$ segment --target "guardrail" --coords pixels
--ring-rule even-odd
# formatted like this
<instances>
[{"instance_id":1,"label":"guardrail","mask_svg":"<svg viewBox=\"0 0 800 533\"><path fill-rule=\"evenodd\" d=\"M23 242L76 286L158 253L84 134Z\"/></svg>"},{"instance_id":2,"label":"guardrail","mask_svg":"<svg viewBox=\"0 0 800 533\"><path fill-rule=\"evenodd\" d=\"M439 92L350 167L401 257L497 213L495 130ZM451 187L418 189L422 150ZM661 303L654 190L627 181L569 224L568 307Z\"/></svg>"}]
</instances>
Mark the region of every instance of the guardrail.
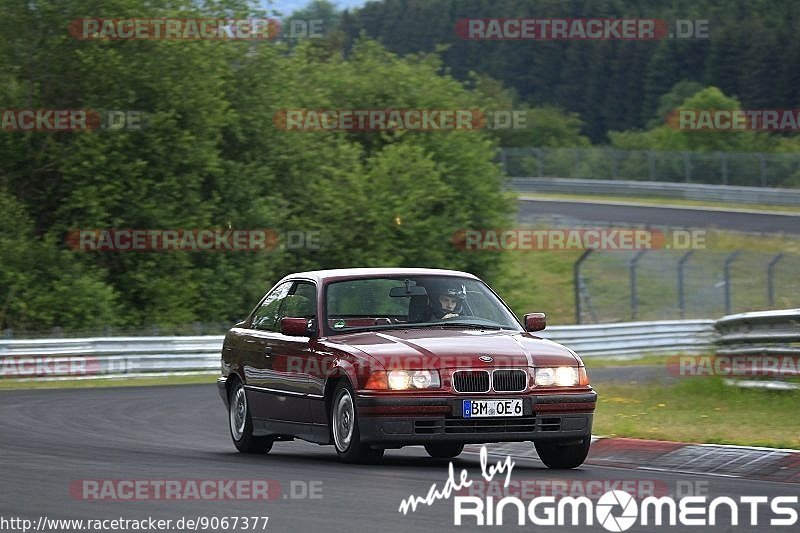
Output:
<instances>
[{"instance_id":1,"label":"guardrail","mask_svg":"<svg viewBox=\"0 0 800 533\"><path fill-rule=\"evenodd\" d=\"M744 347L751 349L778 348L780 344L785 349L796 349L800 354L800 309L791 309L761 312L741 313L724 317L715 322L715 328L718 333L717 343L727 349L734 349Z\"/></svg>"},{"instance_id":2,"label":"guardrail","mask_svg":"<svg viewBox=\"0 0 800 533\"><path fill-rule=\"evenodd\" d=\"M794 309L761 312L741 313L724 317L715 323L716 339L715 355L719 358L727 358L735 376L737 360L742 368L739 377L752 375L762 377L787 377L800 375L800 308ZM728 381L739 386L778 389L798 389L800 385L796 383L789 383L773 379L761 379L755 380L733 379Z\"/></svg>"},{"instance_id":3,"label":"guardrail","mask_svg":"<svg viewBox=\"0 0 800 533\"><path fill-rule=\"evenodd\" d=\"M191 337L139 337L64 339L0 340L0 378L47 379L81 379L118 376L130 377L164 375L209 374L219 373L222 336L195 336ZM541 332L541 336L567 345L583 357L613 356L628 357L644 354L709 353L713 346L713 320L687 320L683 321L641 322L578 326L555 326Z\"/></svg>"},{"instance_id":4,"label":"guardrail","mask_svg":"<svg viewBox=\"0 0 800 533\"><path fill-rule=\"evenodd\" d=\"M184 337L122 337L74 339L52 339L6 340L0 341L0 378L61 379L80 379L119 376L185 375L218 373L220 369L220 355L223 336L188 336Z\"/></svg>"},{"instance_id":5,"label":"guardrail","mask_svg":"<svg viewBox=\"0 0 800 533\"><path fill-rule=\"evenodd\" d=\"M556 176L563 178L588 178L632 180L644 180L652 182L677 182L759 187L786 187L795 188L800 185L800 154L795 152L774 153L748 152L706 152L651 150L625 150L598 146L579 148L558 148L550 147L502 148L499 154L500 162L506 174L514 177L533 176L537 177Z\"/></svg>"},{"instance_id":6,"label":"guardrail","mask_svg":"<svg viewBox=\"0 0 800 533\"><path fill-rule=\"evenodd\" d=\"M800 189L793 189L762 187L714 185L691 183L677 183L646 181L591 179L542 177L516 177L508 180L508 186L513 190L520 193L547 193L647 197L655 197L749 204L779 205L800 206Z\"/></svg>"},{"instance_id":7,"label":"guardrail","mask_svg":"<svg viewBox=\"0 0 800 533\"><path fill-rule=\"evenodd\" d=\"M800 308L794 309L729 315L717 320L683 320L563 326L552 326L538 334L542 337L565 344L584 358L601 357L632 358L644 355L698 355L715 353L717 358L740 355L763 356L758 364L772 361L772 355L787 364L773 366L770 376L796 376L800 367ZM217 374L220 368L221 335L205 336L152 337L111 337L76 339L46 339L0 340L0 378L39 380L202 374ZM741 386L765 386L771 388L797 388L798 384L769 380L740 380L735 383Z\"/></svg>"},{"instance_id":8,"label":"guardrail","mask_svg":"<svg viewBox=\"0 0 800 533\"><path fill-rule=\"evenodd\" d=\"M676 321L636 322L551 327L536 334L566 345L584 358L599 357L611 357L630 358L643 355L703 354L713 350L714 330L714 320L680 320Z\"/></svg>"}]
</instances>

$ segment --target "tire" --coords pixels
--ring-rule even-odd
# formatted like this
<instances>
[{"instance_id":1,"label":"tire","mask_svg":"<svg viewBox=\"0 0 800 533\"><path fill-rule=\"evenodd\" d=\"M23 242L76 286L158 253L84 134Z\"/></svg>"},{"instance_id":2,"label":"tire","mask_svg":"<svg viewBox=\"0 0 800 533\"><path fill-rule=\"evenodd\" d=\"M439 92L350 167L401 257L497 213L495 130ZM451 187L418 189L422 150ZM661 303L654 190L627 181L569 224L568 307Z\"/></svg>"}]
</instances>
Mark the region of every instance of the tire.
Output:
<instances>
[{"instance_id":1,"label":"tire","mask_svg":"<svg viewBox=\"0 0 800 533\"><path fill-rule=\"evenodd\" d=\"M341 381L334 391L330 415L332 439L340 460L347 463L374 463L380 461L384 453L384 449L373 449L367 443L361 443L354 394L347 382Z\"/></svg>"},{"instance_id":2,"label":"tire","mask_svg":"<svg viewBox=\"0 0 800 533\"><path fill-rule=\"evenodd\" d=\"M588 454L591 442L591 437L584 437L581 441L577 442L571 441L567 443L556 441L544 441L534 442L536 450L541 460L548 468L555 469L571 469L580 466L585 460Z\"/></svg>"},{"instance_id":3,"label":"tire","mask_svg":"<svg viewBox=\"0 0 800 533\"><path fill-rule=\"evenodd\" d=\"M464 444L460 443L436 443L432 444L428 444L424 446L426 451L431 457L444 459L449 458L453 458L461 454L464 448Z\"/></svg>"},{"instance_id":4,"label":"tire","mask_svg":"<svg viewBox=\"0 0 800 533\"><path fill-rule=\"evenodd\" d=\"M259 437L253 436L253 424L250 416L244 387L242 383L237 381L231 389L229 399L229 428L232 440L235 446L239 452L244 453L258 454L267 453L272 449L273 440L269 437Z\"/></svg>"}]
</instances>

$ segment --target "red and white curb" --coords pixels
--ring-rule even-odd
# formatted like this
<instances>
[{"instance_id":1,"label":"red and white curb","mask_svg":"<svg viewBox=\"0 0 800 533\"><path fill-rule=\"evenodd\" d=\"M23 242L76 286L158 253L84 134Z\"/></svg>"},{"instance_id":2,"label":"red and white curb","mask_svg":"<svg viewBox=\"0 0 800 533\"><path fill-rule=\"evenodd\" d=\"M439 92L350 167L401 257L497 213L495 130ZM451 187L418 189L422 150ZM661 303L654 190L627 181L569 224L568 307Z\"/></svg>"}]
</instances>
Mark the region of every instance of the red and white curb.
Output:
<instances>
[{"instance_id":1,"label":"red and white curb","mask_svg":"<svg viewBox=\"0 0 800 533\"><path fill-rule=\"evenodd\" d=\"M627 438L613 438L592 436L592 444L586 464L643 470L663 471L686 474L699 474L715 476L751 479L790 483L800 483L800 450L709 444L699 444ZM530 442L493 444L487 445L487 451L492 454L508 455L534 459L538 457ZM476 452L480 450L480 445L469 445L465 450Z\"/></svg>"}]
</instances>

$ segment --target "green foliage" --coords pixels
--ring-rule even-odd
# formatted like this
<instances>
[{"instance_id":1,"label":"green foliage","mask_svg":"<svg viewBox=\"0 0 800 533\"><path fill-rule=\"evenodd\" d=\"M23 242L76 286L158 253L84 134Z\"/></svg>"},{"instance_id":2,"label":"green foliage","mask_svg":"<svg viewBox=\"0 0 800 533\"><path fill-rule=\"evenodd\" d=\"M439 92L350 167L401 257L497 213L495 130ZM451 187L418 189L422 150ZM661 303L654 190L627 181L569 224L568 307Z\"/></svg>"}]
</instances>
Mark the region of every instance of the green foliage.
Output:
<instances>
[{"instance_id":1,"label":"green foliage","mask_svg":"<svg viewBox=\"0 0 800 533\"><path fill-rule=\"evenodd\" d=\"M800 17L800 3L789 1L774 2L743 0L717 1L710 0L665 2L634 0L509 0L501 2L494 0L382 0L348 12L342 27L352 41L364 32L393 51L404 54L431 51L441 45L448 45L441 58L456 77L467 80L474 72L497 80L517 93L521 102L531 107L549 104L580 115L585 124L583 131L594 143L607 141L607 132L644 128L659 109L660 98L682 81L718 87L726 94L736 96L745 109L795 107L800 101L800 75L796 66L800 57L800 42L796 37L797 21ZM575 18L638 18L659 19L673 24L676 20L708 20L708 38L625 41L533 41L463 40L453 31L457 19L494 17Z\"/></svg>"},{"instance_id":2,"label":"green foliage","mask_svg":"<svg viewBox=\"0 0 800 533\"><path fill-rule=\"evenodd\" d=\"M747 152L772 151L778 146L780 137L763 132L743 131L720 132L716 131L681 131L677 126L677 122L671 125L661 122L650 130L642 131L608 132L613 147L629 150L656 150L710 152ZM743 109L736 98L727 96L717 87L698 88L696 84L683 82L676 85L671 92L663 96L660 102L659 111L665 117L673 110L738 110ZM687 94L695 89L694 94ZM674 115L671 119L678 120Z\"/></svg>"},{"instance_id":3,"label":"green foliage","mask_svg":"<svg viewBox=\"0 0 800 533\"><path fill-rule=\"evenodd\" d=\"M96 268L84 266L71 252L59 249L53 241L34 238L31 222L18 202L7 193L0 191L0 255L3 259L0 271L0 328L12 327L43 331L56 327L68 329L85 329L115 323L117 310L116 295L112 287L104 282L102 274Z\"/></svg>"},{"instance_id":4,"label":"green foliage","mask_svg":"<svg viewBox=\"0 0 800 533\"><path fill-rule=\"evenodd\" d=\"M76 330L107 325L134 328L155 324L167 327L193 322L216 323L240 319L275 280L293 270L348 266L426 266L465 269L486 277L497 271L498 257L460 253L453 245L452 236L458 229L505 225L514 203L502 192L503 176L497 163L497 139L487 132L373 133L284 131L273 124L274 115L284 109L363 109L386 108L469 109L500 104L447 75L435 54L401 58L368 39L356 44L346 59L333 41L312 39L302 42L79 41L66 33L68 21L84 17L143 17L139 1L127 0L58 2L37 0L10 3L0 30L0 105L4 108L50 108L140 110L146 117L142 130L98 131L88 133L4 132L0 136L0 250L0 328L39 330L55 327ZM83 228L223 228L321 232L320 250L219 253L183 252L76 252L63 243L68 231ZM223 1L202 6L189 0L148 7L148 17L249 16L249 2ZM318 2L305 14L312 19L329 8Z\"/></svg>"}]
</instances>

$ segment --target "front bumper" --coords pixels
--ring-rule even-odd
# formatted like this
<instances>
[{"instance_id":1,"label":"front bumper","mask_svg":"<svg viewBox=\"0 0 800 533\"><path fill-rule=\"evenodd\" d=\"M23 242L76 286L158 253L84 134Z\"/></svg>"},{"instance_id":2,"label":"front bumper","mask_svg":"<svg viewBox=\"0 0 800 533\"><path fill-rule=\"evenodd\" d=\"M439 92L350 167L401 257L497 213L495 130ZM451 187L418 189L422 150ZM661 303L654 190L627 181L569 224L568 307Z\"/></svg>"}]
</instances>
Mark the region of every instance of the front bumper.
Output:
<instances>
[{"instance_id":1,"label":"front bumper","mask_svg":"<svg viewBox=\"0 0 800 533\"><path fill-rule=\"evenodd\" d=\"M523 397L523 415L515 417L464 418L461 413L462 400L471 398L407 398L368 396L358 396L357 401L359 428L362 441L390 446L439 442L483 443L540 440L577 440L591 435L593 416L597 395L594 391L580 393L529 395Z\"/></svg>"}]
</instances>

